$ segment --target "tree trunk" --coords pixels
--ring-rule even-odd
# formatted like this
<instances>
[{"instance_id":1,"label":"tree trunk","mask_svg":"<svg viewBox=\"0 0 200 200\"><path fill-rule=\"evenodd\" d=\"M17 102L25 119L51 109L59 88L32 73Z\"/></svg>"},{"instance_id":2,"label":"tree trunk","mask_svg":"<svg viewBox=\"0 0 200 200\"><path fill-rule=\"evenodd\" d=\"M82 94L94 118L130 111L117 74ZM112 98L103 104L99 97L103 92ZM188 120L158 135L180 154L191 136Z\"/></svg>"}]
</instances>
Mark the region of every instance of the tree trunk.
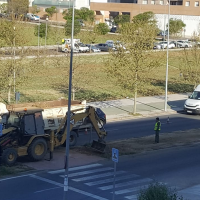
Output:
<instances>
[{"instance_id":1,"label":"tree trunk","mask_svg":"<svg viewBox=\"0 0 200 200\"><path fill-rule=\"evenodd\" d=\"M134 95L134 107L133 114L136 114L136 106L137 92L137 70L135 73L135 82Z\"/></svg>"},{"instance_id":2,"label":"tree trunk","mask_svg":"<svg viewBox=\"0 0 200 200\"><path fill-rule=\"evenodd\" d=\"M73 102L75 99L75 90L76 89L72 88L72 98Z\"/></svg>"},{"instance_id":3,"label":"tree trunk","mask_svg":"<svg viewBox=\"0 0 200 200\"><path fill-rule=\"evenodd\" d=\"M11 84L9 83L8 96L8 103L10 103L11 99Z\"/></svg>"},{"instance_id":4,"label":"tree trunk","mask_svg":"<svg viewBox=\"0 0 200 200\"><path fill-rule=\"evenodd\" d=\"M134 95L134 107L133 114L136 114L136 104L137 94L137 90L135 90Z\"/></svg>"}]
</instances>

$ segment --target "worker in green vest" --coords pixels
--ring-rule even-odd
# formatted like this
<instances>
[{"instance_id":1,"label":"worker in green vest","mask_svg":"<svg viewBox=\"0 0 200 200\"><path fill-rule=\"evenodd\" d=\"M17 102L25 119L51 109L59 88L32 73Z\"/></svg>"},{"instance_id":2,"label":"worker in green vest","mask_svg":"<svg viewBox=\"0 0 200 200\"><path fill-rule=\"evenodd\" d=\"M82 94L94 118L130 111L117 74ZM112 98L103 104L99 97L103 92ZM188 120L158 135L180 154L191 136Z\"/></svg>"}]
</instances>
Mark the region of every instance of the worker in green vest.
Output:
<instances>
[{"instance_id":1,"label":"worker in green vest","mask_svg":"<svg viewBox=\"0 0 200 200\"><path fill-rule=\"evenodd\" d=\"M159 119L157 116L155 125L154 129L155 133L155 143L159 143L159 135L161 128L161 124Z\"/></svg>"}]
</instances>

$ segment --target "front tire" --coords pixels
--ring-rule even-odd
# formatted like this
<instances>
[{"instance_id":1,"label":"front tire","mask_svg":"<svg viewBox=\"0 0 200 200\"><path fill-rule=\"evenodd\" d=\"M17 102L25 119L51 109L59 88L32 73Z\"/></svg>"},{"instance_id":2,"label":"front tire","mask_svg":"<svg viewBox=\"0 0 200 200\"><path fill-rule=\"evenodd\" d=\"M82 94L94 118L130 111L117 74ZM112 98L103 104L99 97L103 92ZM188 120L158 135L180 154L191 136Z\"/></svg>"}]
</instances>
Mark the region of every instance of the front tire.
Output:
<instances>
[{"instance_id":1,"label":"front tire","mask_svg":"<svg viewBox=\"0 0 200 200\"><path fill-rule=\"evenodd\" d=\"M31 159L31 160L36 161L43 160L47 152L47 144L45 139L43 138L38 138L34 139L32 143L30 145L28 149L28 154Z\"/></svg>"},{"instance_id":2,"label":"front tire","mask_svg":"<svg viewBox=\"0 0 200 200\"><path fill-rule=\"evenodd\" d=\"M17 151L13 148L8 148L4 150L2 156L2 162L6 165L11 166L16 162L18 155L17 156Z\"/></svg>"}]
</instances>

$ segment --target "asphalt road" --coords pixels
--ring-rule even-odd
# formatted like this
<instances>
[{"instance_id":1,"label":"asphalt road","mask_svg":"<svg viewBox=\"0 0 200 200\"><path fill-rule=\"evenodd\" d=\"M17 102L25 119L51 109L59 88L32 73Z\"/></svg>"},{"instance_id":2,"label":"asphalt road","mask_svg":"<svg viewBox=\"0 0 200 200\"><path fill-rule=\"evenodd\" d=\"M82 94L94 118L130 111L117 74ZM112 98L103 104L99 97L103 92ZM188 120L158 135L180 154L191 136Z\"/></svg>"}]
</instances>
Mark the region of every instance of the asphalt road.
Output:
<instances>
[{"instance_id":1,"label":"asphalt road","mask_svg":"<svg viewBox=\"0 0 200 200\"><path fill-rule=\"evenodd\" d=\"M110 122L105 125L105 130L106 130L108 134L105 140L108 142L118 140L130 138L134 138L146 136L154 134L155 117L150 117L152 118L145 118L133 119L122 121L120 121ZM169 133L169 132L193 129L200 128L200 116L198 115L175 114L174 114L172 115L166 116L161 116L160 119L162 125L161 126L161 133ZM80 133L77 145L83 145L90 142L91 138L90 130L88 128L88 131L86 135L84 131ZM97 135L93 130L92 135L92 139L98 139ZM169 122L171 123L167 123L168 118L169 116Z\"/></svg>"},{"instance_id":2,"label":"asphalt road","mask_svg":"<svg viewBox=\"0 0 200 200\"><path fill-rule=\"evenodd\" d=\"M178 193L189 200L200 200L200 175L199 171L200 163L200 158L199 154L200 148L200 144L192 146L186 147L181 147L162 150L149 152L143 154L123 157L119 159L119 163L117 163L115 193L115 200L125 200L130 199L135 200L140 189L146 187L151 183L156 181L178 191ZM63 177L64 171L56 171L40 172L28 175L0 180L0 188L1 200L45 200L43 199L54 200L63 199L64 192L63 187L64 178ZM86 200L111 200L113 193L113 162L109 160L88 165L71 168L69 170L69 190L67 199Z\"/></svg>"},{"instance_id":3,"label":"asphalt road","mask_svg":"<svg viewBox=\"0 0 200 200\"><path fill-rule=\"evenodd\" d=\"M126 156L119 158L119 163L117 164L115 200L125 200L129 199L136 200L137 193L140 189L145 187L151 182L156 181L178 190L184 196L188 197L189 200L200 200L200 176L199 172L200 162L200 158L199 154L200 148L199 144L187 147L181 147L162 150L149 152L138 155ZM10 178L0 179L0 188L1 200L45 200L43 199L54 200L63 199L64 192L63 188L64 176L63 178L64 170L59 171L37 172L33 174ZM69 169L69 190L67 199L86 200L108 200L112 199L113 179L113 162L108 160L86 166L73 167ZM155 122L155 117L122 121L108 123L105 128L107 129L108 133L107 141L119 140L124 138L137 137L154 134L153 130ZM162 125L162 131L163 133L181 130L186 130L195 128L199 128L199 124L200 117L194 115L176 114L169 116L170 122L168 125L167 120L168 116L164 116L160 117ZM79 140L80 144L85 139L90 137L90 135L81 134ZM191 198L191 192L193 196Z\"/></svg>"}]
</instances>

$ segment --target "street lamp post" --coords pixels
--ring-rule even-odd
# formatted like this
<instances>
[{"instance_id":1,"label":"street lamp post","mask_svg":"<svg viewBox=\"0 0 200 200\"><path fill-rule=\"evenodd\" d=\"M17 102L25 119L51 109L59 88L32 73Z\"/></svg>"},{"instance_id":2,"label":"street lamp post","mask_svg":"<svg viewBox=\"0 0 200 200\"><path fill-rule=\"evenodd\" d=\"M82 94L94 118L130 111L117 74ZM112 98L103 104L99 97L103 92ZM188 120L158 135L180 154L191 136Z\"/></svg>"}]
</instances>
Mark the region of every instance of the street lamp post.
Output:
<instances>
[{"instance_id":1,"label":"street lamp post","mask_svg":"<svg viewBox=\"0 0 200 200\"><path fill-rule=\"evenodd\" d=\"M167 54L166 69L166 77L165 92L165 101L164 110L167 111L167 102L168 94L167 96L168 88L168 68L169 54L169 36L170 24L169 26L170 20L170 0L168 0L168 32L167 39L168 37L167 48Z\"/></svg>"},{"instance_id":2,"label":"street lamp post","mask_svg":"<svg viewBox=\"0 0 200 200\"><path fill-rule=\"evenodd\" d=\"M15 96L16 88L16 75L15 62L15 27L13 27L14 31L14 35L13 44L14 49L13 47L13 56L14 62L13 60L14 64L13 74L14 84L14 90L13 88L14 92L14 96Z\"/></svg>"},{"instance_id":3,"label":"street lamp post","mask_svg":"<svg viewBox=\"0 0 200 200\"><path fill-rule=\"evenodd\" d=\"M40 20L39 18L38 31L38 55L39 57L39 53L40 43Z\"/></svg>"},{"instance_id":4,"label":"street lamp post","mask_svg":"<svg viewBox=\"0 0 200 200\"><path fill-rule=\"evenodd\" d=\"M48 16L46 18L46 25L45 38L45 47L46 49L46 45L47 35L47 28Z\"/></svg>"},{"instance_id":5,"label":"street lamp post","mask_svg":"<svg viewBox=\"0 0 200 200\"><path fill-rule=\"evenodd\" d=\"M71 102L72 80L72 76L73 54L74 44L73 40L74 32L74 12L75 0L73 0L73 6L72 11L73 9L72 16L72 24L71 41L71 48L70 63L69 78L69 82L68 99L68 104L67 121L67 129L66 146L65 164L64 187L64 194L63 199L65 200L69 199L68 196L68 179L69 169L68 171L69 166L68 161L69 163L69 148L70 130L70 124L71 112L70 114L71 108Z\"/></svg>"}]
</instances>

